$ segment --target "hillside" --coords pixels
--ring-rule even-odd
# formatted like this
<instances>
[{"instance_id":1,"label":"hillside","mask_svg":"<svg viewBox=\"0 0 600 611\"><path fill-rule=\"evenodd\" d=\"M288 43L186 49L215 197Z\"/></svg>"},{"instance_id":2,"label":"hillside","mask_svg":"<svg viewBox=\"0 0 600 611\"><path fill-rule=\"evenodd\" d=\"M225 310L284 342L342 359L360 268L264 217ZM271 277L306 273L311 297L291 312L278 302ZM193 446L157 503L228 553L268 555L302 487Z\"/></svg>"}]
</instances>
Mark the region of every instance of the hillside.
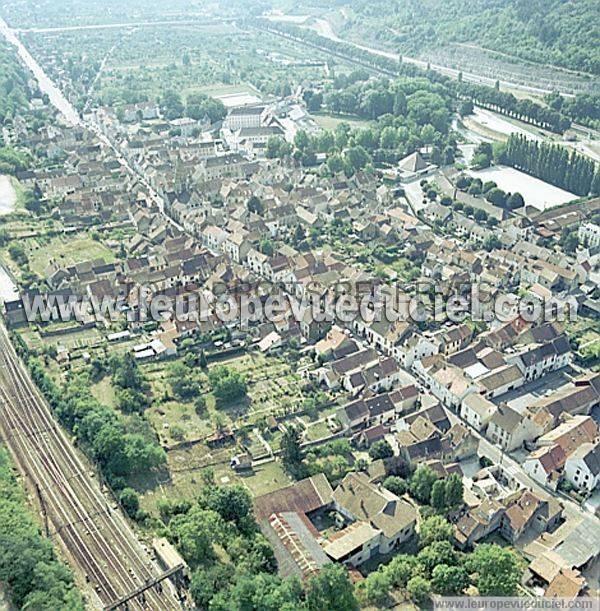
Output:
<instances>
[{"instance_id":1,"label":"hillside","mask_svg":"<svg viewBox=\"0 0 600 611\"><path fill-rule=\"evenodd\" d=\"M337 12L336 27L341 35L367 37L398 48L406 54L414 54L426 49L449 43L468 43L527 60L600 75L600 6L596 0L343 0L328 3L329 10ZM323 9L316 2L311 0L295 5L295 11Z\"/></svg>"}]
</instances>

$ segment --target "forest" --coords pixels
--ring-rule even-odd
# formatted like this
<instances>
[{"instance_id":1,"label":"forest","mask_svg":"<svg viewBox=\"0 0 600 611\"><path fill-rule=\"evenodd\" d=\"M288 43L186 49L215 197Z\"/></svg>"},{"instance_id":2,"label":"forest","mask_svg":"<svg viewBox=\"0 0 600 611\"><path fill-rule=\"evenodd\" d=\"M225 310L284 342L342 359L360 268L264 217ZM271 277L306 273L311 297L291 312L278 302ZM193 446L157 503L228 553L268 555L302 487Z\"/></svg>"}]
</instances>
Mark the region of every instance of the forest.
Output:
<instances>
[{"instance_id":1,"label":"forest","mask_svg":"<svg viewBox=\"0 0 600 611\"><path fill-rule=\"evenodd\" d=\"M561 0L429 0L410 2L399 0L351 0L331 3L335 6L346 7L349 17L339 35L356 34L394 46L406 54L418 52L422 49L453 42L468 43L529 61L559 66L596 75L600 74L600 46L596 43L600 38L597 0L579 0L575 3Z\"/></svg>"},{"instance_id":2,"label":"forest","mask_svg":"<svg viewBox=\"0 0 600 611\"><path fill-rule=\"evenodd\" d=\"M43 538L39 526L31 515L25 493L15 476L8 452L0 446L0 583L7 588L15 608L43 610L68 609L75 611L83 611L84 606L80 596L74 585L73 578L68 567L58 560L49 539Z\"/></svg>"}]
</instances>

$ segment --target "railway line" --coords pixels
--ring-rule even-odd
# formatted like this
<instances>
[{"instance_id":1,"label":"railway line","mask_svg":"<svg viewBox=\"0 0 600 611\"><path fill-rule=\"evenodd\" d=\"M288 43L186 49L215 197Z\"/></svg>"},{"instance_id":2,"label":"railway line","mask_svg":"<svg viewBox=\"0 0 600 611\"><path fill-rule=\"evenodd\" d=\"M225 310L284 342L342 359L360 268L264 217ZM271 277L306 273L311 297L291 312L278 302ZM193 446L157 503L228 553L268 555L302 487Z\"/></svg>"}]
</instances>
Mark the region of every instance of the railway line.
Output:
<instances>
[{"instance_id":1,"label":"railway line","mask_svg":"<svg viewBox=\"0 0 600 611\"><path fill-rule=\"evenodd\" d=\"M19 467L23 471L37 491L42 510L46 517L50 536L59 539L71 561L78 567L93 591L90 604L97 608L109 607L119 600L160 578L160 570L144 550L120 511L112 508L60 427L54 420L49 408L16 354L4 327L0 326L0 430ZM166 610L182 608L171 583L165 582L149 588L122 605L122 609Z\"/></svg>"}]
</instances>

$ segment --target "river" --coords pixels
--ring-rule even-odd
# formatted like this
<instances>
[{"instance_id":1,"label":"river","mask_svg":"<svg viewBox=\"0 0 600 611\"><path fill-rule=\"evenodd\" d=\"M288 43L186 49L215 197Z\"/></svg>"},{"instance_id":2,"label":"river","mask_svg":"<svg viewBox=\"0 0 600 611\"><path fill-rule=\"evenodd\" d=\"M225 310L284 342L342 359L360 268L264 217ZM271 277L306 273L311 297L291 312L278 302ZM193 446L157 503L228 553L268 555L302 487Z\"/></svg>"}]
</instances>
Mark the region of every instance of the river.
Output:
<instances>
[{"instance_id":1,"label":"river","mask_svg":"<svg viewBox=\"0 0 600 611\"><path fill-rule=\"evenodd\" d=\"M11 213L14 209L17 197L16 193L9 176L4 175L0 175L0 216L2 216Z\"/></svg>"},{"instance_id":2,"label":"river","mask_svg":"<svg viewBox=\"0 0 600 611\"><path fill-rule=\"evenodd\" d=\"M63 115L68 123L72 125L76 125L80 123L80 119L79 115L75 109L45 73L37 62L31 55L17 37L4 20L0 17L0 32L6 39L10 43L16 47L20 56L24 62L32 72L42 93L47 94L51 102Z\"/></svg>"}]
</instances>

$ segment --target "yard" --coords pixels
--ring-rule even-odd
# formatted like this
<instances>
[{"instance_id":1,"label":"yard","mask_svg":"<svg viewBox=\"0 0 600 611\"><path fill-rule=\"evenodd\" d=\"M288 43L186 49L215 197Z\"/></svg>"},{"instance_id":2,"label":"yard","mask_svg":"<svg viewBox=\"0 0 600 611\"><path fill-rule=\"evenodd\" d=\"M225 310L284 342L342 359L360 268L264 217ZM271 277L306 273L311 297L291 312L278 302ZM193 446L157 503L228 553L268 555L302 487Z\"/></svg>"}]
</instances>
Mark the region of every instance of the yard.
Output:
<instances>
[{"instance_id":1,"label":"yard","mask_svg":"<svg viewBox=\"0 0 600 611\"><path fill-rule=\"evenodd\" d=\"M116 257L111 251L100 242L88 237L72 237L60 236L48 240L44 239L31 239L26 241L31 271L43 276L45 270L52 261L63 267L87 261L102 259L108 263L115 261Z\"/></svg>"}]
</instances>

